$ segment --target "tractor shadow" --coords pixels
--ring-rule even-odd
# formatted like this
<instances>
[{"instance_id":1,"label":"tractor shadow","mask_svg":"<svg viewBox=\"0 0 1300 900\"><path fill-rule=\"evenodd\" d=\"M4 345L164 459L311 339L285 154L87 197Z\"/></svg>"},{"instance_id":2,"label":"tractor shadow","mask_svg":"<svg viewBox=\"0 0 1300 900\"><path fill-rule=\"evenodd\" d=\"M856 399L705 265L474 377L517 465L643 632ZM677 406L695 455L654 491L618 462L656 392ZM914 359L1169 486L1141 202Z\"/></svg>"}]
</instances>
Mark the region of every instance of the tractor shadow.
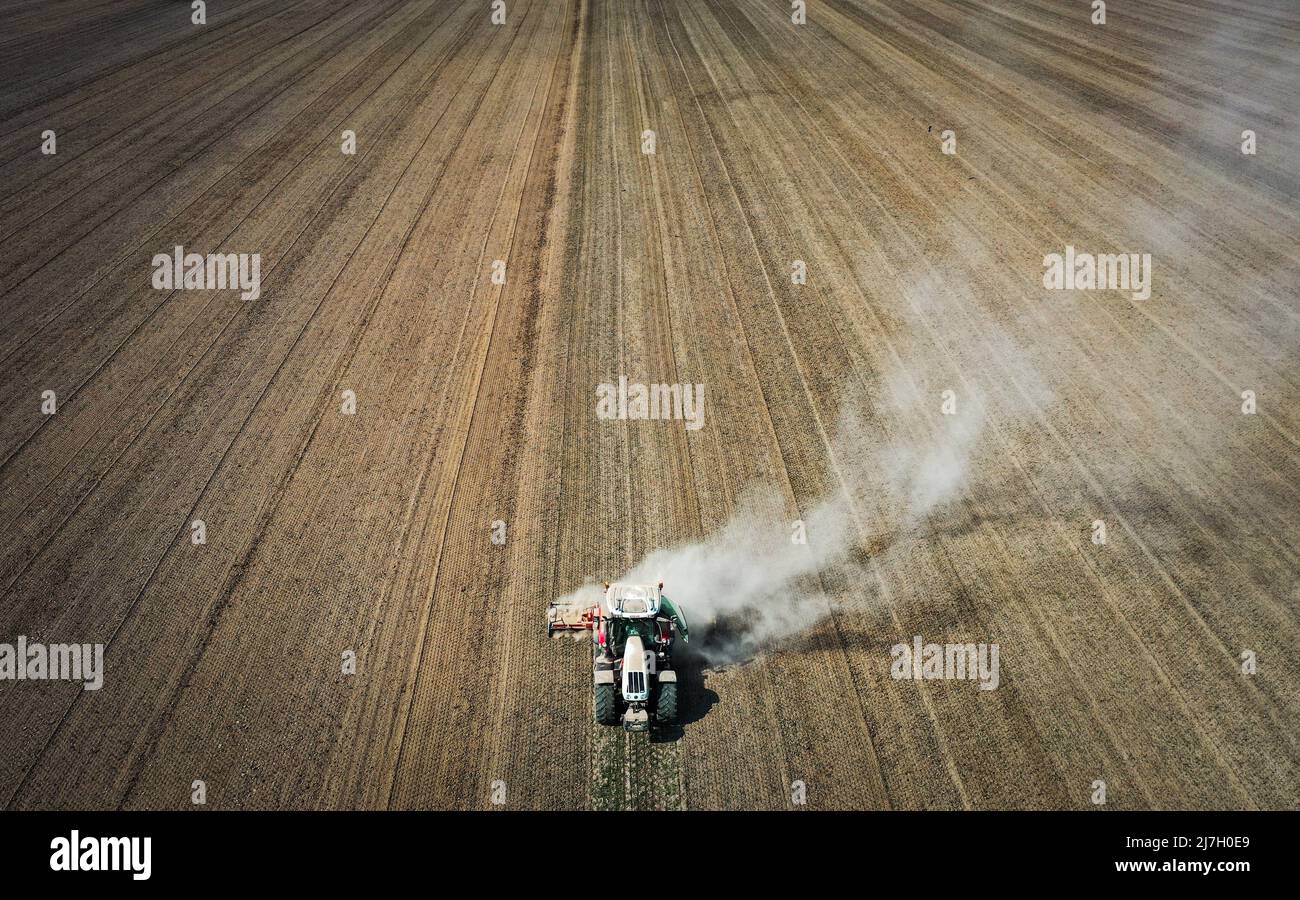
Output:
<instances>
[{"instance_id":1,"label":"tractor shadow","mask_svg":"<svg viewBox=\"0 0 1300 900\"><path fill-rule=\"evenodd\" d=\"M757 654L757 649L749 639L747 625L741 615L729 618L720 618L699 626L692 643L680 647L674 655L674 667L678 675L679 714L677 726L658 728L651 738L656 742L672 742L682 738L685 728L707 716L720 699L717 693L707 687L706 681L710 673L716 673L750 662Z\"/></svg>"},{"instance_id":2,"label":"tractor shadow","mask_svg":"<svg viewBox=\"0 0 1300 900\"><path fill-rule=\"evenodd\" d=\"M705 717L719 700L719 696L705 685L706 672L712 667L701 656L687 648L674 654L674 668L677 672L679 705L678 722L675 726L657 728L652 732L651 741L655 743L670 743L681 739L685 733L685 728Z\"/></svg>"}]
</instances>

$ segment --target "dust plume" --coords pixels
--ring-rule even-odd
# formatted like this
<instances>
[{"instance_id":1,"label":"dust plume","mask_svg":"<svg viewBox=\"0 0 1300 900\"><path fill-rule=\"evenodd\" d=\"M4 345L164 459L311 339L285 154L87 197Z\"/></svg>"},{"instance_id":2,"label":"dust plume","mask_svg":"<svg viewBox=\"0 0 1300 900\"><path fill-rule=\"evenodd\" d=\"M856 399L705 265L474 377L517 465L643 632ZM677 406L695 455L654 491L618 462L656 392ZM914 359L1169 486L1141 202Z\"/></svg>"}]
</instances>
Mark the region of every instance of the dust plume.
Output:
<instances>
[{"instance_id":1,"label":"dust plume","mask_svg":"<svg viewBox=\"0 0 1300 900\"><path fill-rule=\"evenodd\" d=\"M821 590L820 575L859 581L863 552L882 552L903 537L924 532L966 488L986 442L987 414L976 387L941 388L941 383L921 384L916 375L941 368L923 347L910 351L907 364L867 385L856 379L842 388L837 424L829 436L828 468L821 496L798 504L777 484L753 484L744 492L725 523L699 540L655 551L613 580L634 583L664 582L664 593L685 611L691 630L690 652L711 666L744 660L764 647L812 626L831 611L831 599ZM600 588L588 584L564 600L588 606L600 600ZM1018 356L999 331L990 350L1011 359Z\"/></svg>"}]
</instances>

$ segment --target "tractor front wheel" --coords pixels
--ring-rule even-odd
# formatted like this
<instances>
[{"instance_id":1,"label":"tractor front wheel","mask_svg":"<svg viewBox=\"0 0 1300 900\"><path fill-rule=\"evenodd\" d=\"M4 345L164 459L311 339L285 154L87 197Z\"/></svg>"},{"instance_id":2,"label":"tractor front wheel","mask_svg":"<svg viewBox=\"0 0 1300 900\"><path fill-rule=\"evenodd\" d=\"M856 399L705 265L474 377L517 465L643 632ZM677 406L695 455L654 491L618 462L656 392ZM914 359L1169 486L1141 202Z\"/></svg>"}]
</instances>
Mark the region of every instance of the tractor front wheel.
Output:
<instances>
[{"instance_id":1,"label":"tractor front wheel","mask_svg":"<svg viewBox=\"0 0 1300 900\"><path fill-rule=\"evenodd\" d=\"M656 707L656 718L659 723L666 725L676 725L678 718L677 693L677 684L673 682L661 682L658 687L658 697Z\"/></svg>"},{"instance_id":2,"label":"tractor front wheel","mask_svg":"<svg viewBox=\"0 0 1300 900\"><path fill-rule=\"evenodd\" d=\"M593 689L595 722L602 725L612 725L617 723L617 708L615 692L615 686L611 684L594 684Z\"/></svg>"}]
</instances>

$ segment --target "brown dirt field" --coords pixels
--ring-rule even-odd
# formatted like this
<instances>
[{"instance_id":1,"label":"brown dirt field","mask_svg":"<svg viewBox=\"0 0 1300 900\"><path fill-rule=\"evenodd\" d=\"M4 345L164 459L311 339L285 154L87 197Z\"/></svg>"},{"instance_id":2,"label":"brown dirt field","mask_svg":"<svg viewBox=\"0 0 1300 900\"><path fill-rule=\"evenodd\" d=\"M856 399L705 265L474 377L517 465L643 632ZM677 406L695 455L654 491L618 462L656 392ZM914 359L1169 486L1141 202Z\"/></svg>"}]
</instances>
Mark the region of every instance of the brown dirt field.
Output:
<instances>
[{"instance_id":1,"label":"brown dirt field","mask_svg":"<svg viewBox=\"0 0 1300 900\"><path fill-rule=\"evenodd\" d=\"M494 25L489 0L251 0L209 5L207 24L191 24L189 3L0 1L0 564L0 641L103 643L104 685L0 679L0 803L11 808L189 808L196 778L213 808L788 809L799 781L809 808L1092 808L1099 779L1109 808L1300 808L1300 165L1300 13L1290 0L1115 3L1095 26L1087 4L1034 0L812 0L800 25L786 2L752 0L507 0L506 22ZM724 530L755 514L759 538L809 522L809 550L841 548L780 585L813 612L738 660L685 659L680 731L639 736L593 724L588 649L544 634L547 602L632 569L654 551L702 542L765 574L785 560ZM1043 258L1065 249L1152 254L1152 292L1046 290ZM1000 685L893 678L891 648L916 636L938 643L999 645ZM706 385L703 425L598 418L597 385L630 381ZM262 292L154 288L152 257L178 245L197 253L259 253Z\"/></svg>"}]
</instances>

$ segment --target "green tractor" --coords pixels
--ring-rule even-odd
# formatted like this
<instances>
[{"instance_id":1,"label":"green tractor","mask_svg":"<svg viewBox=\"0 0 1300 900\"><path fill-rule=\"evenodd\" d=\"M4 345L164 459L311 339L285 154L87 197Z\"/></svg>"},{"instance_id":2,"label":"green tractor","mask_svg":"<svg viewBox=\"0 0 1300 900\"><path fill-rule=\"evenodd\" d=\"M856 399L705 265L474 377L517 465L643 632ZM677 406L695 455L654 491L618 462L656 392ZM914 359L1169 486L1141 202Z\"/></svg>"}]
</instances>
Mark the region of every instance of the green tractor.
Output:
<instances>
[{"instance_id":1,"label":"green tractor","mask_svg":"<svg viewBox=\"0 0 1300 900\"><path fill-rule=\"evenodd\" d=\"M674 726L678 720L678 682L672 662L673 643L679 634L684 643L690 639L684 612L662 594L662 581L656 585L606 584L602 603L581 610L552 603L548 615L548 634L565 630L590 630L593 634L593 696L595 721L605 726L621 722L625 731L647 731L652 721L658 726Z\"/></svg>"}]
</instances>

